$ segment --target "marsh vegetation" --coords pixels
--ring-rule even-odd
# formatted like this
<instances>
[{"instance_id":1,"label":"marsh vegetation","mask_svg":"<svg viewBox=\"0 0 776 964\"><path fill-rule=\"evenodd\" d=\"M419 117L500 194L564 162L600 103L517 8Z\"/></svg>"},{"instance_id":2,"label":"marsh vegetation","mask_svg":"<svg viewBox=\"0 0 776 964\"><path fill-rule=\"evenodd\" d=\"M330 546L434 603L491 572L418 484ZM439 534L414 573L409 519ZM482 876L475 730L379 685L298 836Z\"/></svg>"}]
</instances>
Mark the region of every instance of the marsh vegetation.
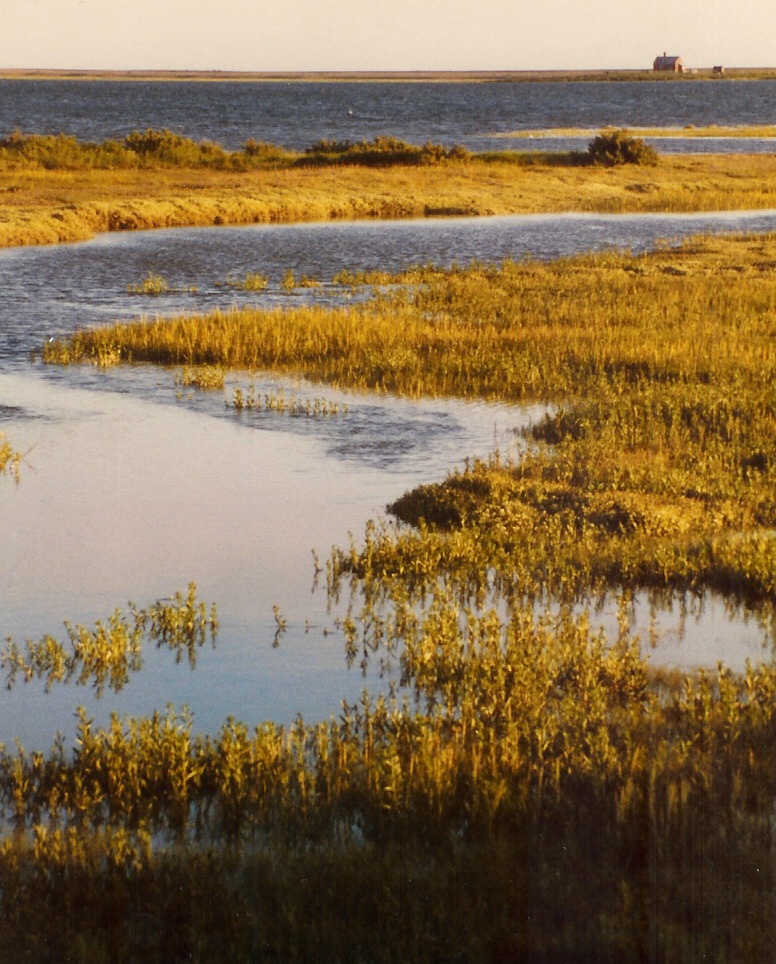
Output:
<instances>
[{"instance_id":1,"label":"marsh vegetation","mask_svg":"<svg viewBox=\"0 0 776 964\"><path fill-rule=\"evenodd\" d=\"M169 600L160 600L143 610L130 603L128 613L116 609L106 622L98 621L93 629L65 622L67 644L48 634L40 640L27 640L21 645L9 637L0 653L0 670L6 674L6 687L11 690L19 678L26 682L43 678L47 692L54 684L75 682L79 685L91 684L99 696L106 687L118 692L128 683L131 674L139 672L143 665L143 644L148 641L174 652L179 662L186 653L190 667L196 666L197 652L209 637L215 645L218 625L216 607L212 604L209 613L204 603L197 600L196 586L190 583L186 596L179 592Z\"/></svg>"},{"instance_id":2,"label":"marsh vegetation","mask_svg":"<svg viewBox=\"0 0 776 964\"><path fill-rule=\"evenodd\" d=\"M593 155L586 151L557 152L498 151L477 153L431 144L417 146L384 135L368 141L321 142L297 153L250 140L232 152L208 142L196 142L162 130L130 134L125 140L88 143L66 136L8 135L0 145L0 246L78 241L100 232L189 225L260 224L342 219L409 218L569 211L646 212L715 211L774 207L774 156L663 156L658 166L638 162L610 168L593 162ZM620 131L620 139L636 137Z\"/></svg>"},{"instance_id":3,"label":"marsh vegetation","mask_svg":"<svg viewBox=\"0 0 776 964\"><path fill-rule=\"evenodd\" d=\"M248 960L439 961L759 961L773 957L776 668L769 658L736 674L722 666L690 673L668 672L650 662L649 640L634 637L628 619L634 594L648 594L656 611L668 599L691 603L713 593L772 628L776 593L776 236L695 240L645 255L586 255L547 264L532 262L340 276L343 286L374 285L370 299L350 308L249 309L88 329L42 347L46 363L116 361L288 372L341 387L548 403L548 413L523 432L520 460L495 456L400 497L389 508L398 521L370 523L362 537L333 550L326 568L328 594L346 606L340 624L349 663L383 670L388 687L342 708L326 722L249 726L232 719L216 735L196 736L185 712L115 721L101 730L81 715L74 753L56 743L48 753L4 752L0 759L0 801L10 828L0 858L6 940L35 952L88 947L90 960L179 958ZM621 601L616 633L594 629L592 611L607 594ZM49 920L34 927L29 895L52 910ZM160 933L150 922L175 922Z\"/></svg>"},{"instance_id":4,"label":"marsh vegetation","mask_svg":"<svg viewBox=\"0 0 776 964\"><path fill-rule=\"evenodd\" d=\"M13 474L18 479L19 467L21 460L21 453L14 450L11 444L4 434L0 432L0 475L7 473Z\"/></svg>"}]
</instances>

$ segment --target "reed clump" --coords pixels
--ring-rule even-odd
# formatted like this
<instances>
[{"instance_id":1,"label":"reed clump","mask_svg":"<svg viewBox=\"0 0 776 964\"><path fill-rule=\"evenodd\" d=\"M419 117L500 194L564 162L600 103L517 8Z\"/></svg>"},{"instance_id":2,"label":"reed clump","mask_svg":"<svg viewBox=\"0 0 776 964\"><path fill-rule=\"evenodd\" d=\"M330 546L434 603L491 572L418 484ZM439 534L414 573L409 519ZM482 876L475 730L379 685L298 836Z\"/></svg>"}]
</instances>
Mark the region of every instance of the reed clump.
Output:
<instances>
[{"instance_id":1,"label":"reed clump","mask_svg":"<svg viewBox=\"0 0 776 964\"><path fill-rule=\"evenodd\" d=\"M185 365L175 377L176 384L183 388L193 387L201 390L212 391L222 390L225 386L226 378L226 372L222 367L211 365L190 367Z\"/></svg>"},{"instance_id":2,"label":"reed clump","mask_svg":"<svg viewBox=\"0 0 776 964\"><path fill-rule=\"evenodd\" d=\"M324 397L307 398L303 399L283 391L258 392L253 384L245 392L239 387L235 388L229 407L237 411L276 412L284 413L294 416L304 416L314 418L348 413L348 404L334 402Z\"/></svg>"},{"instance_id":3,"label":"reed clump","mask_svg":"<svg viewBox=\"0 0 776 964\"><path fill-rule=\"evenodd\" d=\"M20 452L16 451L3 433L0 433L0 475L8 473L11 474L18 480L19 476L19 469L22 456Z\"/></svg>"},{"instance_id":4,"label":"reed clump","mask_svg":"<svg viewBox=\"0 0 776 964\"><path fill-rule=\"evenodd\" d=\"M608 131L602 131L591 141L588 147L588 155L592 163L610 167L626 164L646 165L653 166L657 164L658 156L657 152L640 137L635 137L627 131L619 129Z\"/></svg>"},{"instance_id":5,"label":"reed clump","mask_svg":"<svg viewBox=\"0 0 776 964\"><path fill-rule=\"evenodd\" d=\"M163 276L150 272L140 284L133 284L128 287L128 291L133 294L140 294L156 296L166 294L170 292L170 285Z\"/></svg>"},{"instance_id":6,"label":"reed clump","mask_svg":"<svg viewBox=\"0 0 776 964\"><path fill-rule=\"evenodd\" d=\"M469 152L459 145L449 148L429 142L421 146L413 145L394 137L380 136L370 141L353 142L349 141L320 140L305 150L304 156L299 162L318 166L323 165L330 165L397 166L435 165L447 161L456 161L467 160L470 156Z\"/></svg>"},{"instance_id":7,"label":"reed clump","mask_svg":"<svg viewBox=\"0 0 776 964\"><path fill-rule=\"evenodd\" d=\"M93 629L65 622L67 643L48 635L39 640L26 640L22 647L9 637L0 655L0 668L6 675L7 689L13 688L19 676L27 683L34 679L44 679L47 692L55 683L67 683L73 680L79 685L91 683L97 695L101 695L106 686L116 692L122 690L132 674L140 671L143 664L143 643L147 640L174 652L179 662L186 653L190 667L196 666L197 652L209 637L215 645L218 623L215 605L208 612L204 603L197 601L196 587L192 582L185 597L179 591L171 600L159 600L148 608L140 609L130 603L127 615L117 608L106 622L98 621Z\"/></svg>"},{"instance_id":8,"label":"reed clump","mask_svg":"<svg viewBox=\"0 0 776 964\"><path fill-rule=\"evenodd\" d=\"M228 277L225 282L217 283L222 286L239 290L259 292L266 290L270 280L264 275L258 272L248 272L241 278Z\"/></svg>"}]
</instances>

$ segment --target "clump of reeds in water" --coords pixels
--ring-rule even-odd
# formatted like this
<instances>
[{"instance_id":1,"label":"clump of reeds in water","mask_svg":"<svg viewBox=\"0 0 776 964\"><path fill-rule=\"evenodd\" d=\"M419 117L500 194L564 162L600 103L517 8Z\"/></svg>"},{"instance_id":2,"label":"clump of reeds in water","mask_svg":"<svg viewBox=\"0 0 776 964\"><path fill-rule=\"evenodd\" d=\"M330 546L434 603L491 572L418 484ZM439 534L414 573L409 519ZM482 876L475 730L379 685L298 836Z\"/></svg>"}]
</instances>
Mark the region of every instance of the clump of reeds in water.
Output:
<instances>
[{"instance_id":1,"label":"clump of reeds in water","mask_svg":"<svg viewBox=\"0 0 776 964\"><path fill-rule=\"evenodd\" d=\"M215 605L208 612L204 603L197 601L195 584L191 583L185 597L179 592L170 600L160 600L144 610L130 604L128 614L116 609L106 622L98 621L93 629L65 622L66 644L48 635L37 641L28 640L21 646L9 638L0 654L0 669L6 673L6 685L11 690L19 675L27 682L33 679L44 679L47 691L55 683L65 683L75 680L79 685L92 684L97 694L101 694L106 686L117 692L123 688L132 673L139 672L143 664L143 643L147 640L174 651L179 662L185 652L192 669L196 664L197 650L203 646L209 636L215 644L218 623Z\"/></svg>"},{"instance_id":2,"label":"clump of reeds in water","mask_svg":"<svg viewBox=\"0 0 776 964\"><path fill-rule=\"evenodd\" d=\"M197 293L197 288L194 284L183 288L171 286L169 282L161 275L151 272L138 284L132 284L128 286L129 293L137 295L159 296L174 293L180 293L185 292L195 294Z\"/></svg>"},{"instance_id":3,"label":"clump of reeds in water","mask_svg":"<svg viewBox=\"0 0 776 964\"><path fill-rule=\"evenodd\" d=\"M219 282L219 286L222 286L239 290L258 292L264 291L268 287L269 279L264 275L258 272L248 272L241 278L228 277L225 282Z\"/></svg>"},{"instance_id":4,"label":"clump of reeds in water","mask_svg":"<svg viewBox=\"0 0 776 964\"><path fill-rule=\"evenodd\" d=\"M334 402L324 397L306 398L302 399L282 391L258 393L252 384L245 393L240 387L235 388L230 407L237 411L250 410L260 412L279 412L295 416L318 417L346 414L348 410L347 404Z\"/></svg>"},{"instance_id":5,"label":"clump of reeds in water","mask_svg":"<svg viewBox=\"0 0 776 964\"><path fill-rule=\"evenodd\" d=\"M170 292L170 285L163 276L150 272L140 284L133 284L128 286L128 291L133 294L139 294L155 296L166 294Z\"/></svg>"},{"instance_id":6,"label":"clump of reeds in water","mask_svg":"<svg viewBox=\"0 0 776 964\"><path fill-rule=\"evenodd\" d=\"M4 434L0 432L0 474L11 473L18 481L19 475L19 468L22 458L21 453L15 450Z\"/></svg>"},{"instance_id":7,"label":"clump of reeds in water","mask_svg":"<svg viewBox=\"0 0 776 964\"><path fill-rule=\"evenodd\" d=\"M225 387L226 373L222 367L210 365L200 365L192 367L186 365L175 375L175 383L182 388L188 388L192 387L202 390L221 390Z\"/></svg>"}]
</instances>

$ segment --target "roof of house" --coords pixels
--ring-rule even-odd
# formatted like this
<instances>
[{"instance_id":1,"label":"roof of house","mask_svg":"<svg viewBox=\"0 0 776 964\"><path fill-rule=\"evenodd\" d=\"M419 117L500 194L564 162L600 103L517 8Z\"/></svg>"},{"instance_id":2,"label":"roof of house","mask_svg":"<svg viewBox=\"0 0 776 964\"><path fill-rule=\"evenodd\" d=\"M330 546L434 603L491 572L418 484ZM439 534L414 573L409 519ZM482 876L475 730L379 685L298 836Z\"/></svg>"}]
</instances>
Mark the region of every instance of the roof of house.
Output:
<instances>
[{"instance_id":1,"label":"roof of house","mask_svg":"<svg viewBox=\"0 0 776 964\"><path fill-rule=\"evenodd\" d=\"M654 65L654 69L675 69L676 65L681 64L681 57L677 56L668 56L664 54L663 56L659 56L655 58Z\"/></svg>"}]
</instances>

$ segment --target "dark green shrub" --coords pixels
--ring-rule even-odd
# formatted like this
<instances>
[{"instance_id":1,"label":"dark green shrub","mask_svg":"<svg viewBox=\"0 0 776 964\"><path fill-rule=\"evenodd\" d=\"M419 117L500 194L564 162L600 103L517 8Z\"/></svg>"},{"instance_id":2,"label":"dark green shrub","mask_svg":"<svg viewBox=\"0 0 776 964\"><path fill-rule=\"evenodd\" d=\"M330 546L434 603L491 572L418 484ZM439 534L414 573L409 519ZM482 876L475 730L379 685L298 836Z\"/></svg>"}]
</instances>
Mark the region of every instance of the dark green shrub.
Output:
<instances>
[{"instance_id":1,"label":"dark green shrub","mask_svg":"<svg viewBox=\"0 0 776 964\"><path fill-rule=\"evenodd\" d=\"M588 154L593 163L611 167L625 164L656 165L658 158L657 152L641 139L631 136L624 129L600 132L588 146Z\"/></svg>"}]
</instances>

